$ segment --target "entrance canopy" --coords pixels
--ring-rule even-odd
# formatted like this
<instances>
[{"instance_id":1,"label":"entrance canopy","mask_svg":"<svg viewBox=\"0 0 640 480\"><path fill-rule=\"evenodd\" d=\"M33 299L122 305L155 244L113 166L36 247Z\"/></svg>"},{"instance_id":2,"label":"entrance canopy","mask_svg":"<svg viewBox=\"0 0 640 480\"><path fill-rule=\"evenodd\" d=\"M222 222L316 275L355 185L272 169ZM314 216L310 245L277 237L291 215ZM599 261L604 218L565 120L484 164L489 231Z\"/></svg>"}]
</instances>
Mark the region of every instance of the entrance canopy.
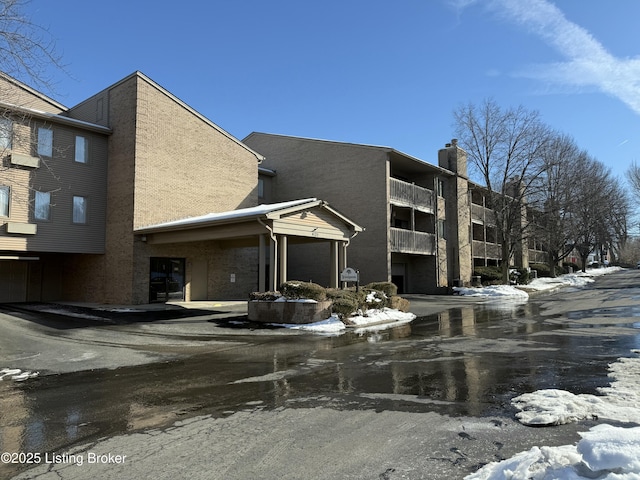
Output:
<instances>
[{"instance_id":1,"label":"entrance canopy","mask_svg":"<svg viewBox=\"0 0 640 480\"><path fill-rule=\"evenodd\" d=\"M303 199L273 204L264 204L253 207L187 218L135 229L134 233L142 236L148 244L169 244L199 241L218 241L221 246L230 248L251 246L266 247L268 238L271 247L270 252L271 273L269 281L269 289L273 291L278 284L286 281L288 243L323 242L331 242L331 286L338 287L338 272L346 266L346 248L352 238L364 229L329 206L327 202L314 198ZM260 248L259 253L260 282L259 289L264 292L266 286L264 281L266 266L265 248Z\"/></svg>"}]
</instances>

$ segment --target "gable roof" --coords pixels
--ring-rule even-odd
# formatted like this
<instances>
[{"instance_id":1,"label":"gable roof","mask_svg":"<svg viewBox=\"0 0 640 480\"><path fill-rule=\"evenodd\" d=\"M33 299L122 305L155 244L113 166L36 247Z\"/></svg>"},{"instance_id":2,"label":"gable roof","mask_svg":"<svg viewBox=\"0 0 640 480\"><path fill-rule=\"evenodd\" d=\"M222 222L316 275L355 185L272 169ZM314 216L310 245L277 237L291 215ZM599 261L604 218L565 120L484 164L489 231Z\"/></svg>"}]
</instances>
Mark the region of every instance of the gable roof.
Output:
<instances>
[{"instance_id":1,"label":"gable roof","mask_svg":"<svg viewBox=\"0 0 640 480\"><path fill-rule=\"evenodd\" d=\"M441 174L450 176L454 173L438 165L432 164L413 156L388 146L355 143L296 136L288 135L259 132L254 131L245 137L243 141L250 140L252 136L259 137L281 138L285 140L293 140L318 143L343 147L351 147L369 149L384 152L397 161L419 168L427 167Z\"/></svg>"},{"instance_id":2,"label":"gable roof","mask_svg":"<svg viewBox=\"0 0 640 480\"><path fill-rule=\"evenodd\" d=\"M198 118L218 132L254 155L259 162L265 159L261 154L255 151L202 114L187 104L162 86L140 71L136 71L131 74L121 79L97 93L98 94L103 91L112 89L133 78L139 78L163 94L171 100ZM71 108L72 110L85 103L87 99ZM88 98L94 97L94 95Z\"/></svg>"},{"instance_id":3,"label":"gable roof","mask_svg":"<svg viewBox=\"0 0 640 480\"><path fill-rule=\"evenodd\" d=\"M207 214L148 226L135 229L134 233L141 234L154 233L197 228L262 219L277 219L292 213L320 206L327 210L348 225L355 231L360 232L364 229L329 206L327 202L314 198L302 199L271 204L262 204L257 206L223 212Z\"/></svg>"},{"instance_id":4,"label":"gable roof","mask_svg":"<svg viewBox=\"0 0 640 480\"><path fill-rule=\"evenodd\" d=\"M24 83L5 73L0 71L0 80L12 85L13 88L22 91L28 95L37 99L40 101L41 105L46 105L51 107L51 110L47 112L56 114L64 112L68 110L68 108L62 104L54 100L48 96L32 88Z\"/></svg>"}]
</instances>

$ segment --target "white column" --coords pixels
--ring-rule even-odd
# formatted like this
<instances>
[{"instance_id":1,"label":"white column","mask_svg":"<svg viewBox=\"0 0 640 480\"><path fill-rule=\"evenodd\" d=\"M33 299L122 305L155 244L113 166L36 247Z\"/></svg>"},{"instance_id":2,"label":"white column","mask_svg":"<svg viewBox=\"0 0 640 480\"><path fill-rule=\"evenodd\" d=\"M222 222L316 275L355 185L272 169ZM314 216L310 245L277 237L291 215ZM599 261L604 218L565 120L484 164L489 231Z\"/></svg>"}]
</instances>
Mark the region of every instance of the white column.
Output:
<instances>
[{"instance_id":1,"label":"white column","mask_svg":"<svg viewBox=\"0 0 640 480\"><path fill-rule=\"evenodd\" d=\"M269 291L275 291L277 287L278 271L278 248L277 239L271 238L270 236L270 266Z\"/></svg>"},{"instance_id":2,"label":"white column","mask_svg":"<svg viewBox=\"0 0 640 480\"><path fill-rule=\"evenodd\" d=\"M338 288L339 282L339 245L338 241L330 241L330 288Z\"/></svg>"},{"instance_id":3,"label":"white column","mask_svg":"<svg viewBox=\"0 0 640 480\"><path fill-rule=\"evenodd\" d=\"M341 273L347 266L347 242L339 242L338 263L338 269ZM341 288L346 288L346 282L341 283Z\"/></svg>"},{"instance_id":4,"label":"white column","mask_svg":"<svg viewBox=\"0 0 640 480\"><path fill-rule=\"evenodd\" d=\"M287 235L281 235L278 240L279 244L278 246L279 252L279 285L287 281Z\"/></svg>"}]
</instances>

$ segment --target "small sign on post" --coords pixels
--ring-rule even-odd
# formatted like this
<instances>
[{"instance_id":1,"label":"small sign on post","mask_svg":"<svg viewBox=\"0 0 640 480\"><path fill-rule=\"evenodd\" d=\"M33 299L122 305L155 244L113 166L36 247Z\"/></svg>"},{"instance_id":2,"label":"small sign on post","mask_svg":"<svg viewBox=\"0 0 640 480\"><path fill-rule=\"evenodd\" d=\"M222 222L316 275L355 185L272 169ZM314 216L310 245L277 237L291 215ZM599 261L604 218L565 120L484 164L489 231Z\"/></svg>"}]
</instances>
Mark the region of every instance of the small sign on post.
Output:
<instances>
[{"instance_id":1,"label":"small sign on post","mask_svg":"<svg viewBox=\"0 0 640 480\"><path fill-rule=\"evenodd\" d=\"M360 290L359 289L359 271L349 267L347 267L341 272L340 277L340 282L356 282L356 291Z\"/></svg>"}]
</instances>

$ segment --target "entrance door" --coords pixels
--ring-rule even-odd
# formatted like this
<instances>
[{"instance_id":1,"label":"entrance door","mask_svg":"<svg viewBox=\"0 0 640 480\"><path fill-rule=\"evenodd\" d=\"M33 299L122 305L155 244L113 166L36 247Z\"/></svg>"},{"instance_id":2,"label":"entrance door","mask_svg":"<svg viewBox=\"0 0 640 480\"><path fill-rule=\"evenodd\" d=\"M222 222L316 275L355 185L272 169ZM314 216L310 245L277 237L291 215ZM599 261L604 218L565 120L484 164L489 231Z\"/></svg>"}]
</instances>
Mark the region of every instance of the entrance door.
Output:
<instances>
[{"instance_id":1,"label":"entrance door","mask_svg":"<svg viewBox=\"0 0 640 480\"><path fill-rule=\"evenodd\" d=\"M398 294L405 293L405 281L406 265L403 263L392 263L391 276L391 280L398 288Z\"/></svg>"},{"instance_id":2,"label":"entrance door","mask_svg":"<svg viewBox=\"0 0 640 480\"><path fill-rule=\"evenodd\" d=\"M180 258L150 257L149 302L184 301L185 262L185 258Z\"/></svg>"},{"instance_id":3,"label":"entrance door","mask_svg":"<svg viewBox=\"0 0 640 480\"><path fill-rule=\"evenodd\" d=\"M23 302L27 300L27 280L28 276L27 263L23 261L0 260L0 302Z\"/></svg>"}]
</instances>

